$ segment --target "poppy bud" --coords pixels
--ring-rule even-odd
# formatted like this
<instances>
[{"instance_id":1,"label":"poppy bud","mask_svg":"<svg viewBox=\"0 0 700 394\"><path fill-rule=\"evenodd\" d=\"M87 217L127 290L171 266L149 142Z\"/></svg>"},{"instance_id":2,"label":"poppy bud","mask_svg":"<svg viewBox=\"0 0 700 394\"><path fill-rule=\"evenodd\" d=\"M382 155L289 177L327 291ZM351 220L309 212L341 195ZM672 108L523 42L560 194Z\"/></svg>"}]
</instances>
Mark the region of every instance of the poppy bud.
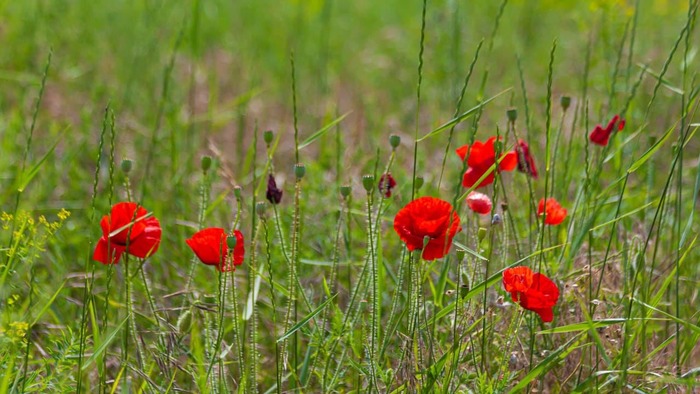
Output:
<instances>
[{"instance_id":1,"label":"poppy bud","mask_svg":"<svg viewBox=\"0 0 700 394\"><path fill-rule=\"evenodd\" d=\"M469 286L466 284L462 284L460 287L459 294L460 292L460 298L465 298L469 291Z\"/></svg>"},{"instance_id":2,"label":"poppy bud","mask_svg":"<svg viewBox=\"0 0 700 394\"><path fill-rule=\"evenodd\" d=\"M386 198L391 198L392 190L397 184L393 176L389 173L384 173L380 178L378 186L380 193Z\"/></svg>"},{"instance_id":3,"label":"poppy bud","mask_svg":"<svg viewBox=\"0 0 700 394\"><path fill-rule=\"evenodd\" d=\"M456 257L458 262L463 260L466 254L466 252L465 251L461 249L457 249L456 252Z\"/></svg>"},{"instance_id":4,"label":"poppy bud","mask_svg":"<svg viewBox=\"0 0 700 394\"><path fill-rule=\"evenodd\" d=\"M234 189L234 194L237 200L241 200L242 198L241 194L242 190L243 189L239 186L235 186Z\"/></svg>"},{"instance_id":5,"label":"poppy bud","mask_svg":"<svg viewBox=\"0 0 700 394\"><path fill-rule=\"evenodd\" d=\"M296 163L294 167L294 173L297 179L299 179L299 180L303 178L305 174L305 167L303 164L299 163Z\"/></svg>"},{"instance_id":6,"label":"poppy bud","mask_svg":"<svg viewBox=\"0 0 700 394\"><path fill-rule=\"evenodd\" d=\"M418 190L423 186L424 182L424 178L421 176L417 176L415 179L415 189Z\"/></svg>"},{"instance_id":7,"label":"poppy bud","mask_svg":"<svg viewBox=\"0 0 700 394\"><path fill-rule=\"evenodd\" d=\"M192 319L192 315L190 310L189 309L180 315L177 321L176 325L178 333L183 334L189 332L189 331L191 327Z\"/></svg>"},{"instance_id":8,"label":"poppy bud","mask_svg":"<svg viewBox=\"0 0 700 394\"><path fill-rule=\"evenodd\" d=\"M226 241L227 245L230 250L233 250L235 247L237 243L237 238L234 236L227 236Z\"/></svg>"},{"instance_id":9,"label":"poppy bud","mask_svg":"<svg viewBox=\"0 0 700 394\"><path fill-rule=\"evenodd\" d=\"M506 110L508 120L511 122L515 122L517 119L517 109L513 108Z\"/></svg>"},{"instance_id":10,"label":"poppy bud","mask_svg":"<svg viewBox=\"0 0 700 394\"><path fill-rule=\"evenodd\" d=\"M362 182L363 186L368 193L372 190L374 184L374 180L375 180L373 175L364 175L362 178Z\"/></svg>"},{"instance_id":11,"label":"poppy bud","mask_svg":"<svg viewBox=\"0 0 700 394\"><path fill-rule=\"evenodd\" d=\"M129 159L123 159L120 165L122 172L123 172L126 174L127 174L131 171L132 167L132 161Z\"/></svg>"},{"instance_id":12,"label":"poppy bud","mask_svg":"<svg viewBox=\"0 0 700 394\"><path fill-rule=\"evenodd\" d=\"M487 233L487 231L485 228L481 227L478 230L477 237L480 243L484 239Z\"/></svg>"},{"instance_id":13,"label":"poppy bud","mask_svg":"<svg viewBox=\"0 0 700 394\"><path fill-rule=\"evenodd\" d=\"M571 97L569 96L562 96L560 100L560 103L562 107L564 110L565 111L568 109L571 103Z\"/></svg>"},{"instance_id":14,"label":"poppy bud","mask_svg":"<svg viewBox=\"0 0 700 394\"><path fill-rule=\"evenodd\" d=\"M210 156L206 155L201 158L201 162L200 163L202 171L207 172L211 167L212 163L212 159Z\"/></svg>"},{"instance_id":15,"label":"poppy bud","mask_svg":"<svg viewBox=\"0 0 700 394\"><path fill-rule=\"evenodd\" d=\"M263 134L263 138L266 144L267 145L269 146L273 140L274 136L274 135L272 130L265 130Z\"/></svg>"},{"instance_id":16,"label":"poppy bud","mask_svg":"<svg viewBox=\"0 0 700 394\"><path fill-rule=\"evenodd\" d=\"M266 205L265 203L261 201L262 202L257 202L256 205L255 209L256 213L260 216L264 215L264 214L266 210Z\"/></svg>"},{"instance_id":17,"label":"poppy bud","mask_svg":"<svg viewBox=\"0 0 700 394\"><path fill-rule=\"evenodd\" d=\"M390 146L395 150L400 144L401 140L400 136L393 134L389 137Z\"/></svg>"},{"instance_id":18,"label":"poppy bud","mask_svg":"<svg viewBox=\"0 0 700 394\"><path fill-rule=\"evenodd\" d=\"M270 203L275 205L280 203L282 196L283 192L277 187L275 179L273 175L269 173L266 194L266 198Z\"/></svg>"},{"instance_id":19,"label":"poppy bud","mask_svg":"<svg viewBox=\"0 0 700 394\"><path fill-rule=\"evenodd\" d=\"M349 185L342 185L344 186L340 186L340 192L341 196L345 199L350 195L351 191L351 186Z\"/></svg>"}]
</instances>

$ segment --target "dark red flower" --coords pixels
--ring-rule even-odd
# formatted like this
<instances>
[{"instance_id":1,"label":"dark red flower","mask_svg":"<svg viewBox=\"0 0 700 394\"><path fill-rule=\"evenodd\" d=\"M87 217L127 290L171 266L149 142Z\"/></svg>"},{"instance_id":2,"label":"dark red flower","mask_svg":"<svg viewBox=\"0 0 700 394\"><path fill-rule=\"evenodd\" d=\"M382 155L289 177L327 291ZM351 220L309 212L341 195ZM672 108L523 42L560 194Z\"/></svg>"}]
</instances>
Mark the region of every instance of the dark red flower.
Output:
<instances>
[{"instance_id":1,"label":"dark red flower","mask_svg":"<svg viewBox=\"0 0 700 394\"><path fill-rule=\"evenodd\" d=\"M203 264L216 266L219 271L226 272L235 270L235 266L243 264L245 250L243 234L237 230L233 232L236 239L236 244L233 250L232 261L227 243L227 232L222 228L206 228L196 233L190 238L186 240L186 242Z\"/></svg>"},{"instance_id":2,"label":"dark red flower","mask_svg":"<svg viewBox=\"0 0 700 394\"><path fill-rule=\"evenodd\" d=\"M267 185L266 196L267 200L272 204L279 204L281 200L283 192L282 190L278 189L274 176L269 173Z\"/></svg>"},{"instance_id":3,"label":"dark red flower","mask_svg":"<svg viewBox=\"0 0 700 394\"><path fill-rule=\"evenodd\" d=\"M378 185L379 190L382 195L386 198L391 198L392 190L397 184L393 176L389 173L384 173L380 178Z\"/></svg>"},{"instance_id":4,"label":"dark red flower","mask_svg":"<svg viewBox=\"0 0 700 394\"><path fill-rule=\"evenodd\" d=\"M467 196L466 200L467 204L471 210L479 214L489 214L492 208L492 203L490 198L486 194L474 191L473 191Z\"/></svg>"},{"instance_id":5,"label":"dark red flower","mask_svg":"<svg viewBox=\"0 0 700 394\"><path fill-rule=\"evenodd\" d=\"M524 309L532 311L538 314L544 323L553 321L553 308L557 303L559 295L559 291L555 283L550 279L544 275L539 273L533 273L528 267L520 266L504 270L503 275L503 284L506 291L510 293L513 301L520 304Z\"/></svg>"},{"instance_id":6,"label":"dark red flower","mask_svg":"<svg viewBox=\"0 0 700 394\"><path fill-rule=\"evenodd\" d=\"M535 164L534 159L530 153L529 146L524 140L520 139L516 145L515 148L518 158L518 170L527 174L536 180L538 177L538 173Z\"/></svg>"},{"instance_id":7,"label":"dark red flower","mask_svg":"<svg viewBox=\"0 0 700 394\"><path fill-rule=\"evenodd\" d=\"M490 168L496 162L494 144L496 137L491 137L484 143L477 141L470 147L466 145L456 149L456 152L463 161L467 160L468 167L463 178L463 186L469 188L473 186ZM518 161L516 152L510 151L501 155L501 160L499 165L495 171L511 171L516 168ZM476 187L478 188L486 186L494 182L494 171L487 176Z\"/></svg>"},{"instance_id":8,"label":"dark red flower","mask_svg":"<svg viewBox=\"0 0 700 394\"><path fill-rule=\"evenodd\" d=\"M557 225L563 222L567 215L567 209L563 208L555 198L547 198L547 200L541 199L538 205L538 216L544 214L545 214L545 218L544 223L548 225Z\"/></svg>"},{"instance_id":9,"label":"dark red flower","mask_svg":"<svg viewBox=\"0 0 700 394\"><path fill-rule=\"evenodd\" d=\"M103 235L99 240L93 254L93 259L104 264L116 264L124 252L140 258L147 258L158 250L161 238L161 228L158 220L149 214L146 209L133 202L122 202L114 205L111 210L110 215L106 215L102 218L100 223Z\"/></svg>"},{"instance_id":10,"label":"dark red flower","mask_svg":"<svg viewBox=\"0 0 700 394\"><path fill-rule=\"evenodd\" d=\"M611 134L615 131L620 131L624 128L626 121L618 116L620 115L615 115L610 121L604 129L600 124L596 125L592 132L590 133L589 138L591 142L598 145L605 146L608 144Z\"/></svg>"},{"instance_id":11,"label":"dark red flower","mask_svg":"<svg viewBox=\"0 0 700 394\"><path fill-rule=\"evenodd\" d=\"M459 217L450 203L437 198L429 197L422 197L410 202L397 213L394 222L394 228L401 240L405 242L409 251L422 250L422 258L426 260L434 260L442 257L447 254L451 246L452 240L456 233L461 230ZM424 249L424 240L427 236L428 242Z\"/></svg>"}]
</instances>

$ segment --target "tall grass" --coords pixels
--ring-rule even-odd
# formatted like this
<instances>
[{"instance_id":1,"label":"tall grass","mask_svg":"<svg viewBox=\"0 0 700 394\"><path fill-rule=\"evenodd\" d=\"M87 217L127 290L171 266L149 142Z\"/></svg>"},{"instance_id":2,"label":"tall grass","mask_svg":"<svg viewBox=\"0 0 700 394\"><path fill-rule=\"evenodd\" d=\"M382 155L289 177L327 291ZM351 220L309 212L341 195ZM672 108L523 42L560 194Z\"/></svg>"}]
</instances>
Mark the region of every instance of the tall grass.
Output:
<instances>
[{"instance_id":1,"label":"tall grass","mask_svg":"<svg viewBox=\"0 0 700 394\"><path fill-rule=\"evenodd\" d=\"M697 0L592 1L587 3L539 1L276 1L238 2L193 0L182 4L154 1L137 5L107 1L0 2L0 35L7 49L0 57L0 392L693 392L699 390L698 247L697 203L700 187L698 129ZM102 216L121 200L142 204L162 225L160 249L146 259L124 255L118 265L102 265L92 259ZM427 196L449 201L462 223L444 258L425 260L420 249L410 252L393 227L395 215L412 200ZM560 292L551 324L519 306L502 285L504 270L524 265L553 279ZM244 233L245 261L231 273L201 263L184 241L200 229L214 226ZM495 162L472 188L462 185L473 151L461 163L454 149L479 144L496 135ZM527 142L541 176L536 179L518 171L496 170L520 139ZM537 211L539 199L554 197L569 211L563 224L551 227ZM588 139L596 124L604 126L617 113L627 122L603 147ZM466 198L491 174L494 182L479 189L494 202L489 215L470 211ZM275 202L266 189L271 176L283 195ZM398 182L389 194L385 187L389 174Z\"/></svg>"}]
</instances>

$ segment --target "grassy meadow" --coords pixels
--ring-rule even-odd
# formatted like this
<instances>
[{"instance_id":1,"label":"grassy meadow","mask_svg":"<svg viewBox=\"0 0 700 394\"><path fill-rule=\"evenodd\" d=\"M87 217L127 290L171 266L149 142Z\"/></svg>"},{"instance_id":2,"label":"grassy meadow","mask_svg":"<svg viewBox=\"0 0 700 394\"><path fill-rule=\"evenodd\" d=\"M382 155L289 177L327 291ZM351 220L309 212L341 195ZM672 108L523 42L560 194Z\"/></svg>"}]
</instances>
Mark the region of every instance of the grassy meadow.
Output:
<instances>
[{"instance_id":1,"label":"grassy meadow","mask_svg":"<svg viewBox=\"0 0 700 394\"><path fill-rule=\"evenodd\" d=\"M698 245L700 86L698 0L497 0L349 1L327 0L186 1L0 0L0 393L122 392L287 393L413 392L430 393L699 393L700 389L700 252ZM554 211L550 202L551 197L564 208Z\"/></svg>"}]
</instances>

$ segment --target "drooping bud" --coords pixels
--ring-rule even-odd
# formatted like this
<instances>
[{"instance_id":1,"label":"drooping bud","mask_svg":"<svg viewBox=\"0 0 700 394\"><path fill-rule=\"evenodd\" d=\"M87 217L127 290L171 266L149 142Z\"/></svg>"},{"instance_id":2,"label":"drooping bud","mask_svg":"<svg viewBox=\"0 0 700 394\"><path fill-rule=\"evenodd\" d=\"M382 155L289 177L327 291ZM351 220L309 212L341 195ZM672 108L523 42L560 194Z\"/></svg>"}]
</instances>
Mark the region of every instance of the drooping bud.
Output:
<instances>
[{"instance_id":1,"label":"drooping bud","mask_svg":"<svg viewBox=\"0 0 700 394\"><path fill-rule=\"evenodd\" d=\"M294 173L297 179L301 179L304 177L306 170L304 165L300 163L296 163L294 167Z\"/></svg>"},{"instance_id":2,"label":"drooping bud","mask_svg":"<svg viewBox=\"0 0 700 394\"><path fill-rule=\"evenodd\" d=\"M207 172L211 167L212 163L212 159L210 156L206 155L202 157L200 162L201 168L203 172Z\"/></svg>"},{"instance_id":3,"label":"drooping bud","mask_svg":"<svg viewBox=\"0 0 700 394\"><path fill-rule=\"evenodd\" d=\"M392 189L397 185L396 181L390 173L384 173L380 178L378 185L379 190L381 194L386 198L391 197L392 193Z\"/></svg>"},{"instance_id":4,"label":"drooping bud","mask_svg":"<svg viewBox=\"0 0 700 394\"><path fill-rule=\"evenodd\" d=\"M368 193L372 190L374 183L375 179L373 175L364 175L362 178L362 183L364 188Z\"/></svg>"},{"instance_id":5,"label":"drooping bud","mask_svg":"<svg viewBox=\"0 0 700 394\"><path fill-rule=\"evenodd\" d=\"M401 140L400 136L393 134L389 137L390 146L392 147L393 151L394 150L400 145Z\"/></svg>"},{"instance_id":6,"label":"drooping bud","mask_svg":"<svg viewBox=\"0 0 700 394\"><path fill-rule=\"evenodd\" d=\"M127 174L131 171L132 167L132 161L129 159L125 159L121 161L120 167L123 173Z\"/></svg>"},{"instance_id":7,"label":"drooping bud","mask_svg":"<svg viewBox=\"0 0 700 394\"><path fill-rule=\"evenodd\" d=\"M278 188L274 177L272 174L269 174L268 178L266 194L266 199L272 204L276 205L280 203L283 194L282 190Z\"/></svg>"}]
</instances>

